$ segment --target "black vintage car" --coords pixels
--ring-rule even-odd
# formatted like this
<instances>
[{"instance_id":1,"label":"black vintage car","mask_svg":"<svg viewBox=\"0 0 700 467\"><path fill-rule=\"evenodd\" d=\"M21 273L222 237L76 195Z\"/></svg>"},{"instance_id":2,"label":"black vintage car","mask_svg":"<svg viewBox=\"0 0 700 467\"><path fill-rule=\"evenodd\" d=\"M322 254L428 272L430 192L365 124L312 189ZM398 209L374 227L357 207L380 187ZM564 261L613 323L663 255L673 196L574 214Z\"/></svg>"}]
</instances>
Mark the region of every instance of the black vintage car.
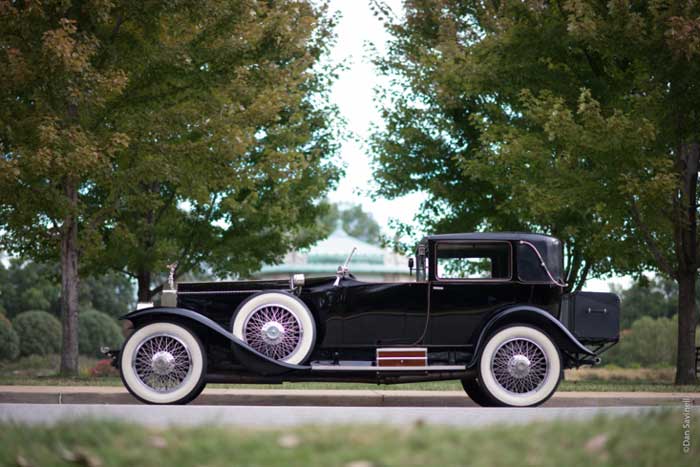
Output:
<instances>
[{"instance_id":1,"label":"black vintage car","mask_svg":"<svg viewBox=\"0 0 700 467\"><path fill-rule=\"evenodd\" d=\"M468 395L481 406L533 406L545 402L555 391L566 368L600 363L598 355L617 342L619 331L619 299L614 294L582 292L564 295L562 244L554 237L527 233L472 233L425 236L408 266L415 269L415 282L362 282L351 275L350 256L335 276L305 279L301 274L279 281L268 280L181 283L164 293L161 306L140 309L123 317L134 329L119 352L112 353L127 389L140 400L157 404L187 403L199 395L207 383L277 383L285 381L333 381L391 383L460 379Z\"/></svg>"}]
</instances>

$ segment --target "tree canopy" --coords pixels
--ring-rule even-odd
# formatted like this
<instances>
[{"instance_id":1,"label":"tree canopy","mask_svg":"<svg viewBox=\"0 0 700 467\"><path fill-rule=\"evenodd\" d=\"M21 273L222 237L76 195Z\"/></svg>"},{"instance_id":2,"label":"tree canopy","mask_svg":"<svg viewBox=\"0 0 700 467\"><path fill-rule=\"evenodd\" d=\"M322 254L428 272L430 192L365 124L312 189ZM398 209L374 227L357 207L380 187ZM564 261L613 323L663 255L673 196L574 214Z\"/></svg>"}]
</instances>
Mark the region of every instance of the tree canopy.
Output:
<instances>
[{"instance_id":1,"label":"tree canopy","mask_svg":"<svg viewBox=\"0 0 700 467\"><path fill-rule=\"evenodd\" d=\"M323 225L324 232L328 235L335 230L340 222L344 231L353 237L358 238L371 244L380 245L382 242L381 228L372 215L373 214L364 211L361 205L355 205L337 204L333 203L328 205L328 209L326 213L321 216L320 220Z\"/></svg>"},{"instance_id":2,"label":"tree canopy","mask_svg":"<svg viewBox=\"0 0 700 467\"><path fill-rule=\"evenodd\" d=\"M123 271L138 278L141 297L148 299L159 289L151 274L177 260L179 276L203 261L228 274L256 269L260 263L314 237L297 234L304 225L313 231L318 204L340 174L331 161L338 143L335 110L324 99L334 71L320 62L332 41L332 20L324 3L215 0L154 2L53 0L37 2L0 1L0 204L1 248L43 261L61 256L63 334L62 373L77 372L77 312L79 304L79 273Z\"/></svg>"},{"instance_id":3,"label":"tree canopy","mask_svg":"<svg viewBox=\"0 0 700 467\"><path fill-rule=\"evenodd\" d=\"M125 30L124 40L137 60L129 61L129 83L105 118L111 127L128 135L131 143L117 160L120 175L126 179L118 199L120 204L114 223L104 225L102 231L107 248L96 267L120 269L138 280L140 300L149 301L162 285L166 264L178 262L177 277L205 263L222 276L244 275L293 248L304 247L321 233L315 227L320 201L337 179L340 172L331 162L339 144L335 108L325 102L334 69L319 62L332 43L333 19L326 14L326 7L307 2L217 2L197 13L177 14L159 22L156 41L149 35L132 36ZM104 196L97 203L109 203Z\"/></svg>"},{"instance_id":4,"label":"tree canopy","mask_svg":"<svg viewBox=\"0 0 700 467\"><path fill-rule=\"evenodd\" d=\"M700 88L697 84L700 29L700 4L681 1L653 2L568 0L552 2L528 1L416 0L405 3L405 17L387 22L392 38L387 54L376 59L379 70L393 81L383 92L385 127L378 129L372 142L381 194L395 196L422 189L430 195L418 220L424 230L534 230L552 234L564 240L567 257L566 272L570 288L579 288L590 275L636 272L654 267L679 283L679 337L677 382L694 381L693 346L697 316L694 298L697 272L697 190Z\"/></svg>"}]
</instances>

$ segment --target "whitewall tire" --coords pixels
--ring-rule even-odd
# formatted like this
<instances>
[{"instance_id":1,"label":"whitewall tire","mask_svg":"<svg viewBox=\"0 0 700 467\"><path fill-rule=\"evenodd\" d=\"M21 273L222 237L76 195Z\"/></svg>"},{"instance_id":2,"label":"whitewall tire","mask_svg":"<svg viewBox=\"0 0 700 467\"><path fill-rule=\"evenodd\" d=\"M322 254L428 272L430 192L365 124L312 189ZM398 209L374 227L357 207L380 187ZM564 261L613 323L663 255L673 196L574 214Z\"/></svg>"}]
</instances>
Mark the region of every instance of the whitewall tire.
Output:
<instances>
[{"instance_id":1,"label":"whitewall tire","mask_svg":"<svg viewBox=\"0 0 700 467\"><path fill-rule=\"evenodd\" d=\"M562 365L560 353L556 345L548 335L539 329L525 325L515 325L499 330L488 339L482 351L479 363L479 383L486 395L493 400L495 405L521 407L536 406L546 401L556 390L561 379Z\"/></svg>"},{"instance_id":2,"label":"whitewall tire","mask_svg":"<svg viewBox=\"0 0 700 467\"><path fill-rule=\"evenodd\" d=\"M285 293L275 292L257 294L241 304L233 319L232 328L233 335L245 342L251 347L269 358L291 364L301 364L308 358L314 347L316 336L316 327L312 314L303 302L296 297Z\"/></svg>"},{"instance_id":3,"label":"whitewall tire","mask_svg":"<svg viewBox=\"0 0 700 467\"><path fill-rule=\"evenodd\" d=\"M138 399L151 404L175 404L186 403L197 397L205 387L206 356L199 338L188 329L180 325L168 322L156 322L137 329L124 343L120 356L120 373L126 387Z\"/></svg>"}]
</instances>

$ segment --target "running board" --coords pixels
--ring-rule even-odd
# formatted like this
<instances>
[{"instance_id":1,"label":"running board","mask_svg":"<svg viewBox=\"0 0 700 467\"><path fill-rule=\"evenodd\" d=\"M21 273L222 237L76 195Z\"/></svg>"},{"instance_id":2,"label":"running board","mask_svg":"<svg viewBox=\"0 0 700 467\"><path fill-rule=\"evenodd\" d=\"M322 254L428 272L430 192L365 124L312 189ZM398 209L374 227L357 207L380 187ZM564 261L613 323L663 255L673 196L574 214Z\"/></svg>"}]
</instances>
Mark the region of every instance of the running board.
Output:
<instances>
[{"instance_id":1,"label":"running board","mask_svg":"<svg viewBox=\"0 0 700 467\"><path fill-rule=\"evenodd\" d=\"M417 366L390 366L382 367L367 365L343 365L321 364L311 364L311 369L314 371L351 371L366 372L409 371L411 372L416 371L426 372L439 371L462 371L466 370L466 365L439 365Z\"/></svg>"}]
</instances>

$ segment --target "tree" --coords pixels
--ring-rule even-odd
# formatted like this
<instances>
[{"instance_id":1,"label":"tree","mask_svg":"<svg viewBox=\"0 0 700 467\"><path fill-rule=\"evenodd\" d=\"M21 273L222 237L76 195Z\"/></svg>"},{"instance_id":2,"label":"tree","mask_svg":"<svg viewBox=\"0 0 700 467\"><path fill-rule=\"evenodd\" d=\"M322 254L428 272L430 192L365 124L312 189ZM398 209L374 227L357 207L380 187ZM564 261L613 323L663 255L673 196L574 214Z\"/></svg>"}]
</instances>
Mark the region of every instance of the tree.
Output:
<instances>
[{"instance_id":1,"label":"tree","mask_svg":"<svg viewBox=\"0 0 700 467\"><path fill-rule=\"evenodd\" d=\"M0 131L0 226L5 230L0 247L39 260L61 257L63 336L61 373L76 374L78 357L77 318L80 263L85 273L125 269L139 278L141 296L152 295L150 272L177 258L180 274L206 259L217 269L231 271L255 269L259 262L292 246L297 224L314 223L316 198L332 185L339 173L326 157L333 155L335 130L328 124L333 108L321 104L332 74L318 71L317 60L326 49L332 21L324 17L325 8L304 2L209 1L137 2L18 2L4 0L0 2Z\"/></svg>"},{"instance_id":2,"label":"tree","mask_svg":"<svg viewBox=\"0 0 700 467\"><path fill-rule=\"evenodd\" d=\"M342 224L343 230L351 236L362 240L372 244L378 245L382 244L381 228L371 214L364 211L361 205L349 205L329 204L327 213L322 216L321 220L324 230L327 235L334 231L338 225L339 220Z\"/></svg>"},{"instance_id":3,"label":"tree","mask_svg":"<svg viewBox=\"0 0 700 467\"><path fill-rule=\"evenodd\" d=\"M85 200L85 194L93 184L108 186L114 155L127 144L126 136L98 124L95 118L105 106L106 102L124 89L127 79L123 71L101 60L101 53L118 19L108 2L83 8L81 2L67 3L62 1L24 2L1 0L0 8L0 119L3 123L0 133L0 225L4 231L0 245L9 251L39 258L60 256L63 328L61 374L76 374L78 369L78 351L77 328L79 252L90 240L106 213L104 209L94 209Z\"/></svg>"},{"instance_id":4,"label":"tree","mask_svg":"<svg viewBox=\"0 0 700 467\"><path fill-rule=\"evenodd\" d=\"M611 290L621 297L621 310L620 325L621 329L629 329L634 322L643 317L658 318L671 318L677 313L678 293L677 284L672 280L658 276L650 279L644 276L626 289L616 287Z\"/></svg>"},{"instance_id":5,"label":"tree","mask_svg":"<svg viewBox=\"0 0 700 467\"><path fill-rule=\"evenodd\" d=\"M699 28L697 4L677 1L636 4L625 0L603 3L591 0L553 2L521 1L492 2L423 0L409 3L404 22L390 26L394 39L388 57L377 62L386 73L396 72L410 92L391 95L396 110L386 109L387 130L375 139L379 176L387 193L400 192L416 181L445 195L432 200L438 213L472 226L536 226L564 238L568 251L568 277L581 283L584 273L637 272L652 267L674 279L679 285L677 384L694 382L695 284L697 276L697 227L698 109L700 90L696 84ZM397 163L403 150L407 163Z\"/></svg>"},{"instance_id":6,"label":"tree","mask_svg":"<svg viewBox=\"0 0 700 467\"><path fill-rule=\"evenodd\" d=\"M491 31L497 27L489 24L491 7L482 7L479 2L462 2L423 0L406 3L406 21L386 24L392 35L387 54L374 59L377 67L392 83L380 92L384 127L376 130L371 141L375 159L375 176L380 185L377 193L393 199L418 190L429 194L415 222L430 233L484 230L536 231L550 234L562 239L565 249L567 290L579 290L588 278L610 272L613 267L609 253L614 232L590 210L585 196L580 195L552 204L556 192L537 189L541 180L555 180L563 185L572 181L526 164L527 177L512 173L511 164L489 160L477 165L487 148L484 134L483 120L510 125L516 120L519 95L525 84L523 74L542 81L539 86L556 86L561 76L546 77L537 60L551 49L552 37L560 32L554 28L548 33L524 38L505 30L503 39ZM522 50L507 50L508 53L527 55L514 57L496 50L507 39L523 42ZM627 252L634 253L629 246L623 250L618 244L618 270ZM405 225L399 227L403 234L412 234L411 229ZM480 28L488 33L483 41L478 40ZM392 14L384 7L382 15L389 18ZM411 235L415 239L424 232Z\"/></svg>"},{"instance_id":7,"label":"tree","mask_svg":"<svg viewBox=\"0 0 700 467\"><path fill-rule=\"evenodd\" d=\"M124 272L137 281L139 301L150 301L164 286L167 264L177 263L176 279L204 265L223 276L246 275L291 249L303 247L319 238L320 233L315 222L323 195L334 186L340 172L331 162L337 149L336 109L325 102L334 69L318 63L332 43L333 18L328 18L324 3L300 2L211 1L208 6L189 13L194 19L167 18L157 26L157 41L150 35L129 36L130 54L148 59L130 62L129 83L104 118L112 128L128 135L131 145L116 161L124 181L115 222L103 226L102 235L107 249L90 268L99 272L109 268ZM96 199L98 204L110 203L107 194Z\"/></svg>"}]
</instances>

